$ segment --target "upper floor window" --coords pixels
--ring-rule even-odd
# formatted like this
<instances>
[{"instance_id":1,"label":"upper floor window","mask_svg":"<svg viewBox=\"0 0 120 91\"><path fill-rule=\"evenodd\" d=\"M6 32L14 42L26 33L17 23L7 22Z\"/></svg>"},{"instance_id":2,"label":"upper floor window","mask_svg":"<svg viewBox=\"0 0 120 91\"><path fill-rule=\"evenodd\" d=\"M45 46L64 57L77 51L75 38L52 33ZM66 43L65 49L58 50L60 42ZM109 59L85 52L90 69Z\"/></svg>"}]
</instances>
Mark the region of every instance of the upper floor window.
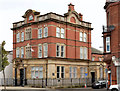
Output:
<instances>
[{"instance_id":1,"label":"upper floor window","mask_svg":"<svg viewBox=\"0 0 120 91\"><path fill-rule=\"evenodd\" d=\"M21 47L21 58L24 58L24 49L25 48Z\"/></svg>"},{"instance_id":2,"label":"upper floor window","mask_svg":"<svg viewBox=\"0 0 120 91\"><path fill-rule=\"evenodd\" d=\"M87 59L88 57L88 48L86 47L80 47L80 59Z\"/></svg>"},{"instance_id":3,"label":"upper floor window","mask_svg":"<svg viewBox=\"0 0 120 91\"><path fill-rule=\"evenodd\" d=\"M80 59L83 59L84 57L83 53L84 51L83 47L80 47Z\"/></svg>"},{"instance_id":4,"label":"upper floor window","mask_svg":"<svg viewBox=\"0 0 120 91\"><path fill-rule=\"evenodd\" d=\"M65 46L60 44L57 44L56 47L56 56L59 57L64 57L65 53Z\"/></svg>"},{"instance_id":5,"label":"upper floor window","mask_svg":"<svg viewBox=\"0 0 120 91\"><path fill-rule=\"evenodd\" d=\"M29 18L29 20L33 20L33 15L30 15Z\"/></svg>"},{"instance_id":6,"label":"upper floor window","mask_svg":"<svg viewBox=\"0 0 120 91\"><path fill-rule=\"evenodd\" d=\"M57 45L56 48L56 56L59 57L60 55L60 45Z\"/></svg>"},{"instance_id":7,"label":"upper floor window","mask_svg":"<svg viewBox=\"0 0 120 91\"><path fill-rule=\"evenodd\" d=\"M56 27L56 37L65 38L65 32L64 28L61 28L61 29L58 27Z\"/></svg>"},{"instance_id":8,"label":"upper floor window","mask_svg":"<svg viewBox=\"0 0 120 91\"><path fill-rule=\"evenodd\" d=\"M24 32L22 32L21 35L21 41L24 41Z\"/></svg>"},{"instance_id":9,"label":"upper floor window","mask_svg":"<svg viewBox=\"0 0 120 91\"><path fill-rule=\"evenodd\" d=\"M31 46L27 46L26 49L26 58L31 58L32 55L31 50Z\"/></svg>"},{"instance_id":10,"label":"upper floor window","mask_svg":"<svg viewBox=\"0 0 120 91\"><path fill-rule=\"evenodd\" d=\"M16 48L16 57L19 58L20 56L20 52L19 48Z\"/></svg>"},{"instance_id":11,"label":"upper floor window","mask_svg":"<svg viewBox=\"0 0 120 91\"><path fill-rule=\"evenodd\" d=\"M44 30L44 37L47 37L48 35L48 27L45 27Z\"/></svg>"},{"instance_id":12,"label":"upper floor window","mask_svg":"<svg viewBox=\"0 0 120 91\"><path fill-rule=\"evenodd\" d=\"M32 37L32 30L33 29L30 28L26 29L25 38L27 40L31 39Z\"/></svg>"},{"instance_id":13,"label":"upper floor window","mask_svg":"<svg viewBox=\"0 0 120 91\"><path fill-rule=\"evenodd\" d=\"M80 32L80 41L83 41L83 34L84 33Z\"/></svg>"},{"instance_id":14,"label":"upper floor window","mask_svg":"<svg viewBox=\"0 0 120 91\"><path fill-rule=\"evenodd\" d=\"M85 46L84 48L84 59L87 59L88 54L88 50Z\"/></svg>"},{"instance_id":15,"label":"upper floor window","mask_svg":"<svg viewBox=\"0 0 120 91\"><path fill-rule=\"evenodd\" d=\"M65 34L64 36L65 32L63 28L61 28L61 29L61 38L64 38Z\"/></svg>"},{"instance_id":16,"label":"upper floor window","mask_svg":"<svg viewBox=\"0 0 120 91\"><path fill-rule=\"evenodd\" d=\"M20 33L17 33L17 42L20 42Z\"/></svg>"},{"instance_id":17,"label":"upper floor window","mask_svg":"<svg viewBox=\"0 0 120 91\"><path fill-rule=\"evenodd\" d=\"M92 57L92 61L96 60L95 59L95 57Z\"/></svg>"},{"instance_id":18,"label":"upper floor window","mask_svg":"<svg viewBox=\"0 0 120 91\"><path fill-rule=\"evenodd\" d=\"M45 43L44 46L44 57L48 57L48 44Z\"/></svg>"},{"instance_id":19,"label":"upper floor window","mask_svg":"<svg viewBox=\"0 0 120 91\"><path fill-rule=\"evenodd\" d=\"M110 52L110 37L106 37L106 52Z\"/></svg>"},{"instance_id":20,"label":"upper floor window","mask_svg":"<svg viewBox=\"0 0 120 91\"><path fill-rule=\"evenodd\" d=\"M41 28L39 29L38 30L38 38L42 38L42 28Z\"/></svg>"},{"instance_id":21,"label":"upper floor window","mask_svg":"<svg viewBox=\"0 0 120 91\"><path fill-rule=\"evenodd\" d=\"M38 57L41 58L42 58L42 45L39 45L38 48Z\"/></svg>"},{"instance_id":22,"label":"upper floor window","mask_svg":"<svg viewBox=\"0 0 120 91\"><path fill-rule=\"evenodd\" d=\"M99 61L102 61L102 58L99 57Z\"/></svg>"},{"instance_id":23,"label":"upper floor window","mask_svg":"<svg viewBox=\"0 0 120 91\"><path fill-rule=\"evenodd\" d=\"M56 37L60 37L60 28L58 26L56 29Z\"/></svg>"},{"instance_id":24,"label":"upper floor window","mask_svg":"<svg viewBox=\"0 0 120 91\"><path fill-rule=\"evenodd\" d=\"M84 42L87 42L87 35L88 34L84 33Z\"/></svg>"}]
</instances>

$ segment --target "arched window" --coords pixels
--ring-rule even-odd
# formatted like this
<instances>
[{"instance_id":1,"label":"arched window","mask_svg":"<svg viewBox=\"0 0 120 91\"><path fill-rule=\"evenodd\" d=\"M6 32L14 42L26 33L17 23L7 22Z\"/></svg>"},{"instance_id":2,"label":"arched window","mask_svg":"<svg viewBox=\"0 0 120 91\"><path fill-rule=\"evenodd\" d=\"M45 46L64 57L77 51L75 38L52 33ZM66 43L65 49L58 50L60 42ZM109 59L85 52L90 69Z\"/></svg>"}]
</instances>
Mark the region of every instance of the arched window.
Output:
<instances>
[{"instance_id":1,"label":"arched window","mask_svg":"<svg viewBox=\"0 0 120 91\"><path fill-rule=\"evenodd\" d=\"M76 23L76 21L74 17L71 17L70 22L75 23Z\"/></svg>"}]
</instances>

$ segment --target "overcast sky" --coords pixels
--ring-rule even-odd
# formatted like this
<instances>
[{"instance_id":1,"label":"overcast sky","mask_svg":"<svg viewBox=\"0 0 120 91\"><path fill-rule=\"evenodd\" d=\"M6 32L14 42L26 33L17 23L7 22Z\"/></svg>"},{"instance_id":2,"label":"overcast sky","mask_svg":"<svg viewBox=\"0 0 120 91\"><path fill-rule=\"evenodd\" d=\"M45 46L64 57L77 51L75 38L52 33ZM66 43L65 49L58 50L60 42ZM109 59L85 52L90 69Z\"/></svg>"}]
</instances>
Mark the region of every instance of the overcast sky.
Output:
<instances>
[{"instance_id":1,"label":"overcast sky","mask_svg":"<svg viewBox=\"0 0 120 91\"><path fill-rule=\"evenodd\" d=\"M6 47L5 45L6 50L11 51L13 47L12 48L13 38L12 30L9 28L13 28L12 23L17 22L23 20L22 16L28 9L32 9L40 12L40 14L44 14L50 12L52 12L63 15L65 13L68 11L68 4L71 3L75 5L75 10L79 13L83 14L83 20L87 22L91 22L94 29L92 32L92 47L94 47L98 49L103 50L98 47L103 46L102 29L102 25L106 25L106 14L104 9L103 9L106 0L0 0L0 34L0 44L4 39L6 42Z\"/></svg>"}]
</instances>

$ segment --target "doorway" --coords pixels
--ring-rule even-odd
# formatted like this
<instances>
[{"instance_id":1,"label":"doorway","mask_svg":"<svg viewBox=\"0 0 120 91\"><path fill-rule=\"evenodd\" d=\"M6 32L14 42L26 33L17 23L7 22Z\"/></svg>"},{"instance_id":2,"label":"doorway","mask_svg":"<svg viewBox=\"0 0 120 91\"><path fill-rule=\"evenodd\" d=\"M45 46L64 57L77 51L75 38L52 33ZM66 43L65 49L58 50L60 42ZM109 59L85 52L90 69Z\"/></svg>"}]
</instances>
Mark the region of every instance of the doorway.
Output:
<instances>
[{"instance_id":1,"label":"doorway","mask_svg":"<svg viewBox=\"0 0 120 91\"><path fill-rule=\"evenodd\" d=\"M95 81L95 72L91 72L91 78L92 76L91 80L93 84Z\"/></svg>"},{"instance_id":2,"label":"doorway","mask_svg":"<svg viewBox=\"0 0 120 91\"><path fill-rule=\"evenodd\" d=\"M20 69L20 86L23 86L23 82L24 76L24 69Z\"/></svg>"}]
</instances>

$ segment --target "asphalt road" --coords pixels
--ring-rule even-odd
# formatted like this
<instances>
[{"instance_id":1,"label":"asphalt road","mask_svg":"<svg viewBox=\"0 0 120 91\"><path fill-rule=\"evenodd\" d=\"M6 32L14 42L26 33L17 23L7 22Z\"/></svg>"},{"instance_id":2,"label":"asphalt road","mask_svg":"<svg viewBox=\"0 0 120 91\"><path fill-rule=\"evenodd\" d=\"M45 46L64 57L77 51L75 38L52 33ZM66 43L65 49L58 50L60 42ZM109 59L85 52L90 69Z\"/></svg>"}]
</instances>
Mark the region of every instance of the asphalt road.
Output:
<instances>
[{"instance_id":1,"label":"asphalt road","mask_svg":"<svg viewBox=\"0 0 120 91\"><path fill-rule=\"evenodd\" d=\"M23 90L24 89L20 90L21 89L17 90L19 89L14 89L6 90L7 91L108 91L105 89L99 89L85 88L67 88L65 89L47 89L43 90L39 89L33 89L35 90L31 89L27 89ZM5 91L5 90L1 90L1 91Z\"/></svg>"}]
</instances>

